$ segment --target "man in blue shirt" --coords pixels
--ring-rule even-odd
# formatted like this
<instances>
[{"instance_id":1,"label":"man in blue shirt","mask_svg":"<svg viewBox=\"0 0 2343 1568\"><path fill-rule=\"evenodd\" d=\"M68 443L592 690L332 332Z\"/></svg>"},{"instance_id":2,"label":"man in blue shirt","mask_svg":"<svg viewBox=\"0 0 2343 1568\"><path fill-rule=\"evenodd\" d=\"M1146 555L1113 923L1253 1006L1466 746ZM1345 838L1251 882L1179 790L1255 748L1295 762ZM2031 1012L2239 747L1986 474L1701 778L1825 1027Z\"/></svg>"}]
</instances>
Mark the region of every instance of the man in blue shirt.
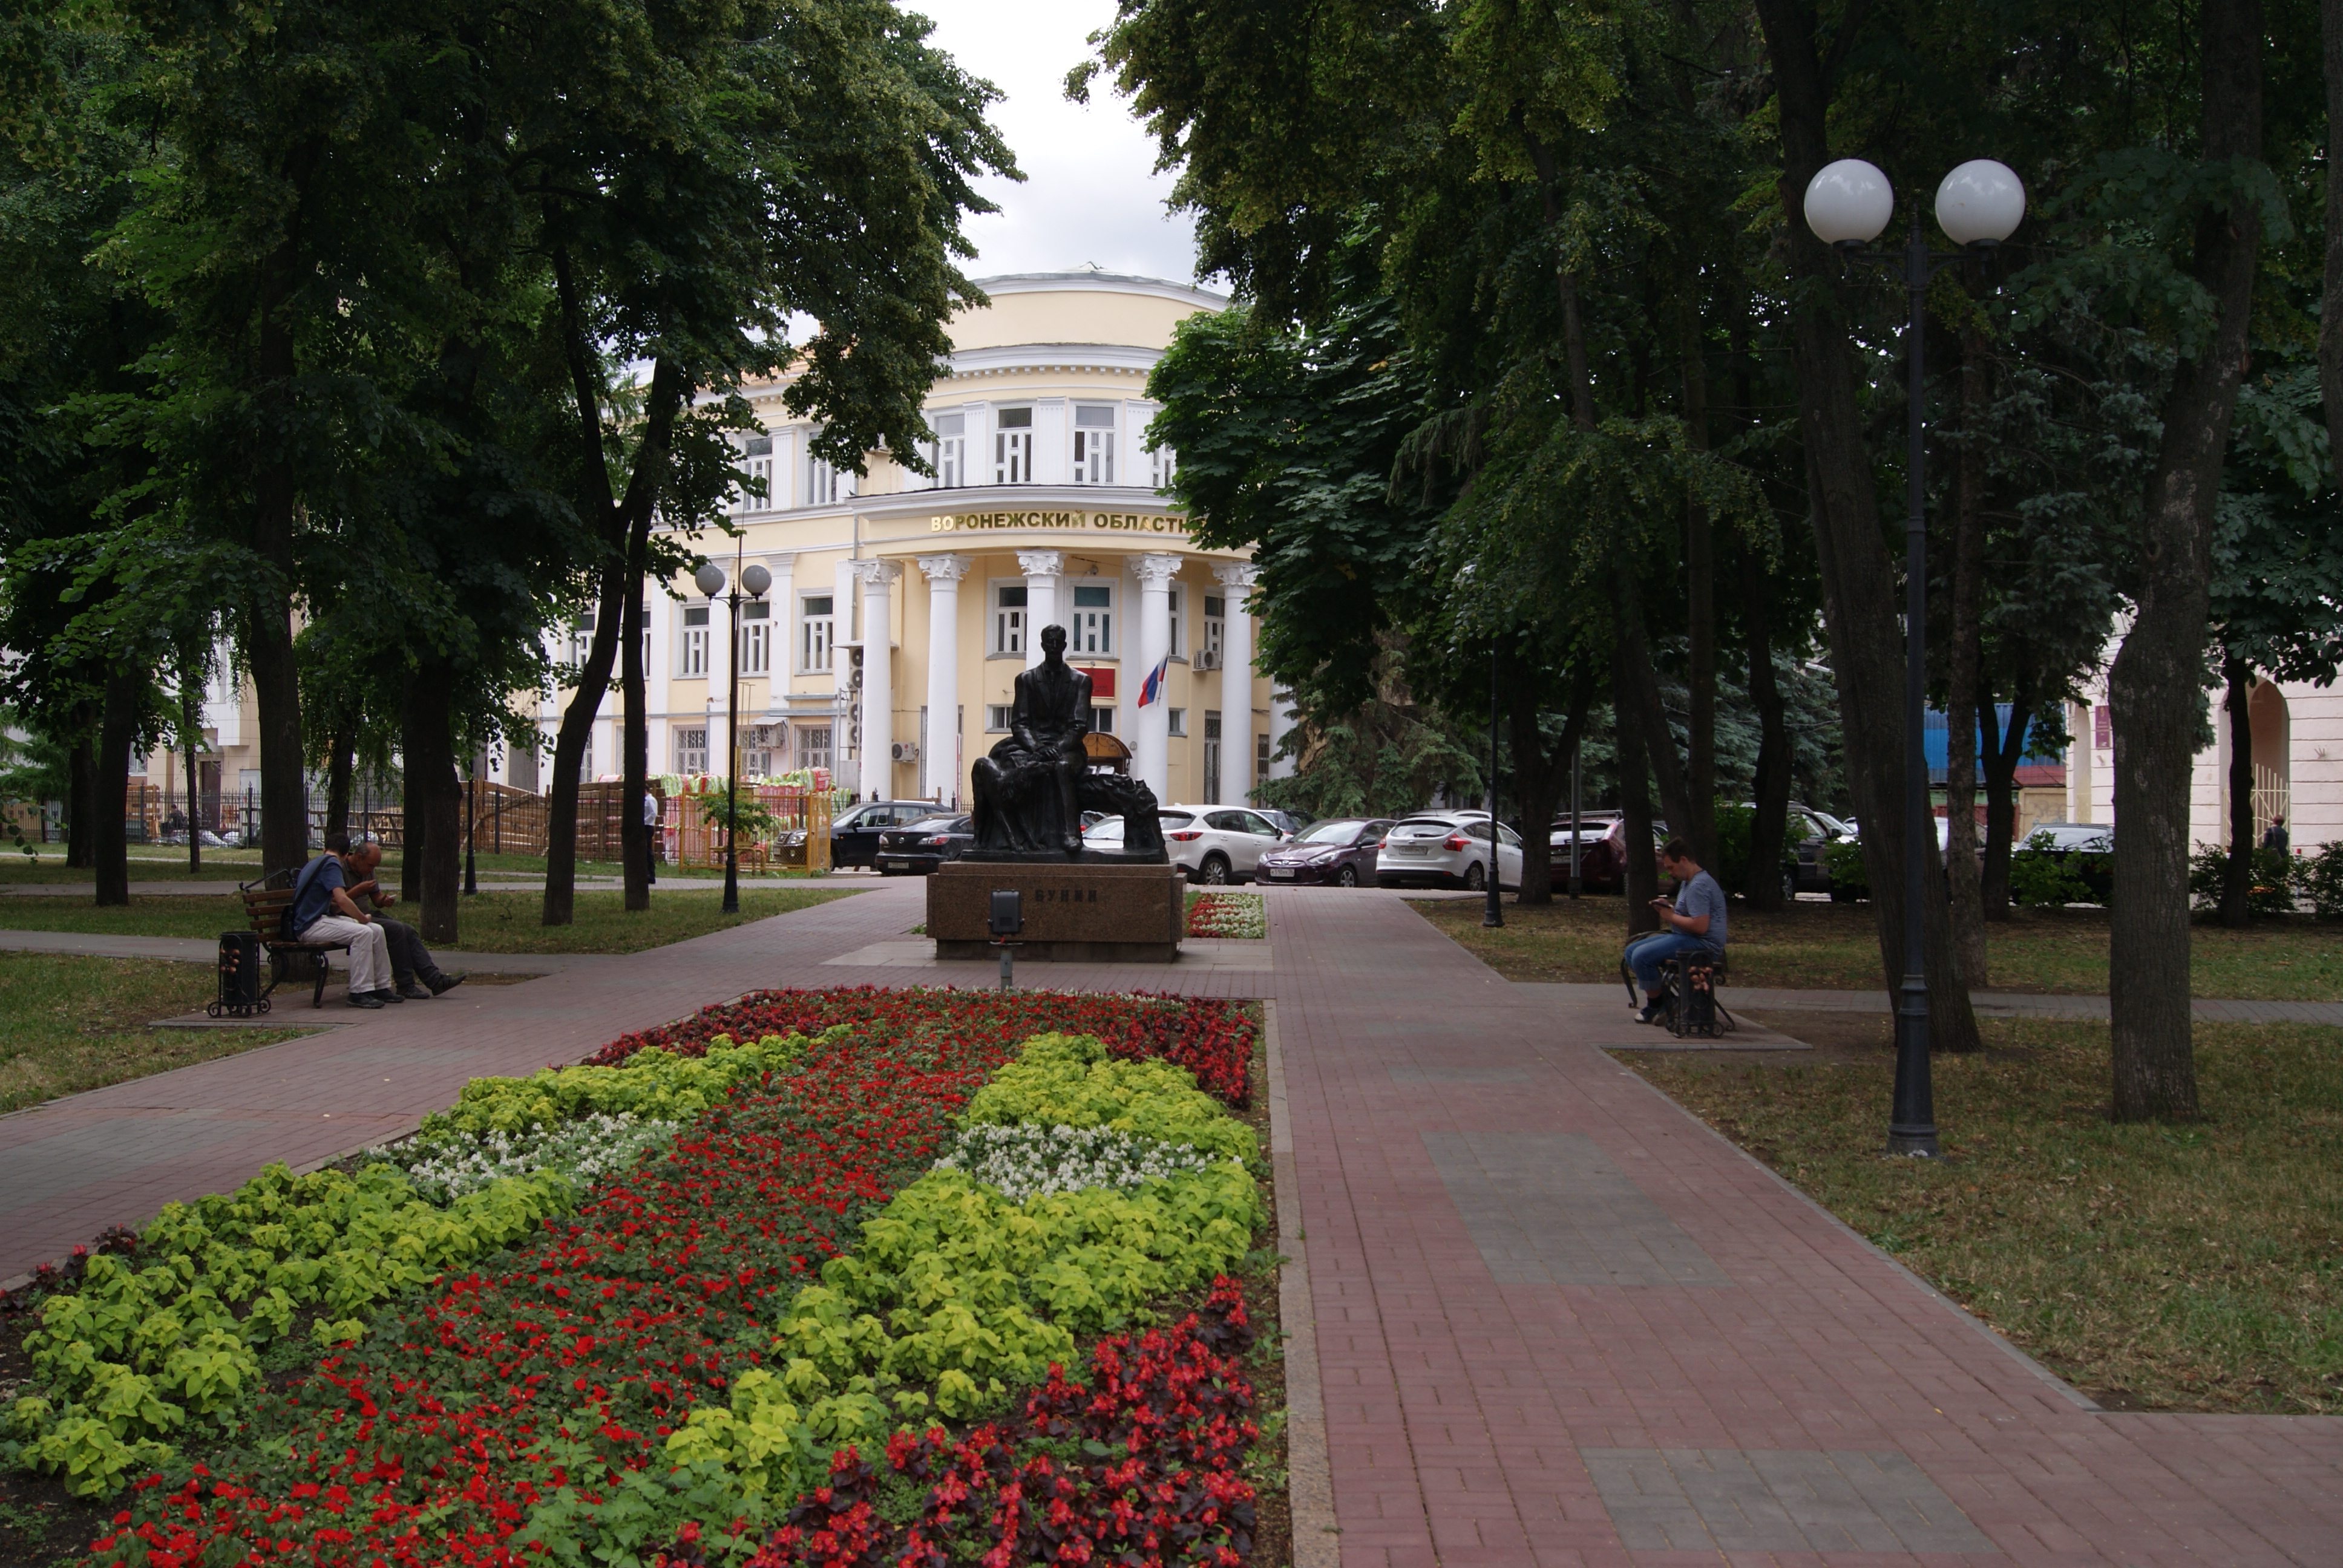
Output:
<instances>
[{"instance_id":1,"label":"man in blue shirt","mask_svg":"<svg viewBox=\"0 0 2343 1568\"><path fill-rule=\"evenodd\" d=\"M1663 867L1678 886L1673 908L1663 898L1652 900L1664 930L1632 940L1627 949L1627 961L1644 989L1646 1001L1638 1017L1648 1024L1661 1014L1661 966L1668 960L1686 952L1704 950L1714 957L1722 957L1727 940L1727 904L1718 882L1694 860L1690 845L1682 838L1671 838L1662 851Z\"/></svg>"},{"instance_id":2,"label":"man in blue shirt","mask_svg":"<svg viewBox=\"0 0 2343 1568\"><path fill-rule=\"evenodd\" d=\"M297 882L290 923L297 940L307 941L348 941L349 975L347 1000L350 1007L379 1010L387 1001L399 1000L393 984L385 930L352 898L349 890L363 879L363 854L354 858L347 837L338 833L329 836L327 851L305 866Z\"/></svg>"}]
</instances>

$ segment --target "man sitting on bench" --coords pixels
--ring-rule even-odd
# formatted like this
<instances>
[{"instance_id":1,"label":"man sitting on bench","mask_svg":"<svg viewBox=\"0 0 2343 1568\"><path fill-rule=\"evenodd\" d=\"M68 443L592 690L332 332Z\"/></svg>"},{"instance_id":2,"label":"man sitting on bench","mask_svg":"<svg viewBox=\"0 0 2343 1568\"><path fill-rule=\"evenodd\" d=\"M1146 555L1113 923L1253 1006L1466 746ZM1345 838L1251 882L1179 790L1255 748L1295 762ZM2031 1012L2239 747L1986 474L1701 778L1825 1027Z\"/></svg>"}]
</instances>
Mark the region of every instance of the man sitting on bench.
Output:
<instances>
[{"instance_id":1,"label":"man sitting on bench","mask_svg":"<svg viewBox=\"0 0 2343 1568\"><path fill-rule=\"evenodd\" d=\"M362 879L363 857L352 856L346 834L329 834L326 852L305 866L297 879L290 925L298 941L348 943L348 1006L378 1010L389 1000L401 1000L392 988L386 932L352 899L349 889Z\"/></svg>"},{"instance_id":2,"label":"man sitting on bench","mask_svg":"<svg viewBox=\"0 0 2343 1568\"><path fill-rule=\"evenodd\" d=\"M462 971L451 973L437 967L415 927L380 912L397 900L397 895L381 890L377 875L384 856L381 842L363 834L351 846L350 855L354 869L362 880L349 890L354 899L370 905L377 923L384 931L396 989L390 1000L430 1000L460 984L467 976Z\"/></svg>"},{"instance_id":3,"label":"man sitting on bench","mask_svg":"<svg viewBox=\"0 0 2343 1568\"><path fill-rule=\"evenodd\" d=\"M1717 881L1694 860L1689 842L1680 837L1670 839L1662 850L1663 867L1678 885L1673 908L1665 899L1654 899L1653 906L1664 930L1634 940L1627 948L1627 961L1644 989L1645 1003L1639 1015L1640 1022L1654 1023L1664 1011L1661 991L1663 964L1683 953L1704 953L1712 958L1722 958L1727 940L1726 900Z\"/></svg>"}]
</instances>

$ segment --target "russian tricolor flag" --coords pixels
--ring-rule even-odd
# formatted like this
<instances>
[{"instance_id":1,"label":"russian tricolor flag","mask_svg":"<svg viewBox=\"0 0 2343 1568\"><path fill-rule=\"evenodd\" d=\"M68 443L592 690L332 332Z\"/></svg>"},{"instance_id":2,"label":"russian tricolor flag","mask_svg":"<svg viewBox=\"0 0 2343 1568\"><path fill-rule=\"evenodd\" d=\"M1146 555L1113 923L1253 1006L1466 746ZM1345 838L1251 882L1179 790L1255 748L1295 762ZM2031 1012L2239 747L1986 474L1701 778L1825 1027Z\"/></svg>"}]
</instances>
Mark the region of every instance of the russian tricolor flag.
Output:
<instances>
[{"instance_id":1,"label":"russian tricolor flag","mask_svg":"<svg viewBox=\"0 0 2343 1568\"><path fill-rule=\"evenodd\" d=\"M1136 706L1142 708L1160 702L1163 697L1164 683L1168 671L1168 652L1150 672L1144 680Z\"/></svg>"}]
</instances>

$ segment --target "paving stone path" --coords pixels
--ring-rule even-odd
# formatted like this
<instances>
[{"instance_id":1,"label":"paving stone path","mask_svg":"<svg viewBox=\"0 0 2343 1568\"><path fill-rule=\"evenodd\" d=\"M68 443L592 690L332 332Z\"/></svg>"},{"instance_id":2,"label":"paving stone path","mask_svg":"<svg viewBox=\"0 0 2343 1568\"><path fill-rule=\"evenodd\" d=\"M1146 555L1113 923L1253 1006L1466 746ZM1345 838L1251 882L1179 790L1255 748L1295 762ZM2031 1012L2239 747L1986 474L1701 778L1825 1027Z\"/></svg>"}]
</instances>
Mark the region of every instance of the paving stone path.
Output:
<instances>
[{"instance_id":1,"label":"paving stone path","mask_svg":"<svg viewBox=\"0 0 2343 1568\"><path fill-rule=\"evenodd\" d=\"M1278 1164L1298 1202L1285 1244L1305 1264L1313 1311L1289 1384L1319 1386L1321 1420L1295 1432L1297 1461L1322 1443L1328 1475L1296 1474L1297 1496L1331 1483L1332 1526L1303 1513L1296 1565L1870 1563L2334 1564L2343 1561L2343 1421L2103 1413L1595 1049L1629 1037L1620 998L1508 985L1387 894L1273 890L1268 968L1225 960L1175 967L1022 966L1021 982L1269 998L1282 1084ZM916 963L902 940L922 914L917 886L895 886L644 954L607 960L520 987L489 990L0 1119L0 1275L179 1196L227 1187L272 1157L309 1162L404 1131L471 1077L575 1059L615 1035L760 986L992 980Z\"/></svg>"}]
</instances>

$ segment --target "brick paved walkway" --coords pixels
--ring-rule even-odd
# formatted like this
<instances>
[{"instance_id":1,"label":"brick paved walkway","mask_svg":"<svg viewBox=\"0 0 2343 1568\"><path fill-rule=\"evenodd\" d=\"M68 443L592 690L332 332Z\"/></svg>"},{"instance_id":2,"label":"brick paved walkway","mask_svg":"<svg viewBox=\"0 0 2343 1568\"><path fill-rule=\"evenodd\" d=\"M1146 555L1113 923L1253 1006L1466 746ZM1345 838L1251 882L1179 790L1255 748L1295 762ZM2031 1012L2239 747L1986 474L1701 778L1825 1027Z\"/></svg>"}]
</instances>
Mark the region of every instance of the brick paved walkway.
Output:
<instances>
[{"instance_id":1,"label":"brick paved walkway","mask_svg":"<svg viewBox=\"0 0 2343 1568\"><path fill-rule=\"evenodd\" d=\"M1619 998L1545 995L1503 982L1388 895L1273 890L1270 968L1022 965L1020 980L1081 989L1158 989L1272 998L1299 1224L1288 1243L1306 1257L1341 1563L1364 1565L1972 1563L2333 1564L2343 1561L2343 1421L2100 1413L1594 1047L1630 1036ZM272 1156L307 1161L407 1128L470 1075L571 1059L618 1033L758 986L940 979L877 962L920 916L918 888L902 885L499 992L484 990L468 1013L409 1007L402 1017L124 1085L0 1121L0 1274L175 1195L225 1187ZM1324 1560L1325 1536L1296 1542L1300 1563Z\"/></svg>"}]
</instances>

